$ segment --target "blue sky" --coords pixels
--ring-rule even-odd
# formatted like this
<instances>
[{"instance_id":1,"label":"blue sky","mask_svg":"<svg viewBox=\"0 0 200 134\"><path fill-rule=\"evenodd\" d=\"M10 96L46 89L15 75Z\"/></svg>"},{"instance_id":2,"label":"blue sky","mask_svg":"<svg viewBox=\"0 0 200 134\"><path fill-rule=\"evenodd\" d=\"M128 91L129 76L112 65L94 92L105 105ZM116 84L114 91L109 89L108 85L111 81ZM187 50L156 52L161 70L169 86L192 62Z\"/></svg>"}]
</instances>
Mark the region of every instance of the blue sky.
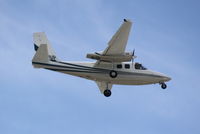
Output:
<instances>
[{"instance_id":1,"label":"blue sky","mask_svg":"<svg viewBox=\"0 0 200 134\"><path fill-rule=\"evenodd\" d=\"M1 59L0 74L0 134L43 134L68 133L81 134L85 133L102 134L116 134L129 133L152 134L175 134L179 133L186 134L190 133L195 134L200 134L200 107L199 65L199 56L200 18L199 14L200 10L200 2L197 0L129 0L118 1L94 0L26 0L17 1L11 0L0 0L0 55ZM142 62L146 67L166 74L172 77L172 81L168 82L168 90L161 90L160 85L132 86L128 86L114 85L112 97L106 98L100 94L99 90L95 83L87 80L42 69L33 69L31 62L32 57L34 54L32 38L33 32L44 31L47 35L60 59L76 61L89 60L85 58L86 53L90 52L101 51L106 47L109 40L121 24L124 18L129 18L134 22L126 51L136 49L137 61Z\"/></svg>"}]
</instances>

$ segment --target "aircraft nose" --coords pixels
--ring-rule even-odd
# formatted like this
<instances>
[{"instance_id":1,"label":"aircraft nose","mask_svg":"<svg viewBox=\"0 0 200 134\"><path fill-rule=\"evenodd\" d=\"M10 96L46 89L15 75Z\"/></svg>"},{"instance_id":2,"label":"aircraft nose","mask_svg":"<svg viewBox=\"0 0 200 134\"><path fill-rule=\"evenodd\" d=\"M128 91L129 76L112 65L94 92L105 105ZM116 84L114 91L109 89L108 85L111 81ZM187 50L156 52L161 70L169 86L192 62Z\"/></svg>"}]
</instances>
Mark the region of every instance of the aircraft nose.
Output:
<instances>
[{"instance_id":1,"label":"aircraft nose","mask_svg":"<svg viewBox=\"0 0 200 134\"><path fill-rule=\"evenodd\" d=\"M171 79L171 78L167 76L163 76L164 80L166 81L170 81Z\"/></svg>"},{"instance_id":2,"label":"aircraft nose","mask_svg":"<svg viewBox=\"0 0 200 134\"><path fill-rule=\"evenodd\" d=\"M161 80L166 82L171 80L171 77L170 77L166 75L161 73L157 73L158 76L161 77Z\"/></svg>"}]
</instances>

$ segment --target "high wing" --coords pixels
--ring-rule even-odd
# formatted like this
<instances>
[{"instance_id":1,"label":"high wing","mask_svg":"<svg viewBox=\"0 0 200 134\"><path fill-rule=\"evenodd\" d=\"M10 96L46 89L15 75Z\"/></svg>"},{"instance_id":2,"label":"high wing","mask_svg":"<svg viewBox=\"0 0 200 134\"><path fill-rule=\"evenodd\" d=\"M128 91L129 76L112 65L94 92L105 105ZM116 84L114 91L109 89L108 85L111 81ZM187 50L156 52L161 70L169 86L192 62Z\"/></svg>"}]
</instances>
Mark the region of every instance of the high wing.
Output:
<instances>
[{"instance_id":1,"label":"high wing","mask_svg":"<svg viewBox=\"0 0 200 134\"><path fill-rule=\"evenodd\" d=\"M94 65L95 67L99 66L101 62L108 62L112 63L117 62L117 63L121 62L125 62L130 61L134 58L135 58L134 53L126 52L125 51L125 50L127 43L130 31L132 24L133 23L129 20L124 19L124 21L123 23L118 30L111 39L108 43L108 47L101 53L96 53L98 52L92 53L88 53L86 57L89 58L97 60L97 61Z\"/></svg>"},{"instance_id":2,"label":"high wing","mask_svg":"<svg viewBox=\"0 0 200 134\"><path fill-rule=\"evenodd\" d=\"M129 20L124 19L124 23L123 23L115 34L108 43L108 47L103 51L102 55L121 55L125 53L125 50L127 43L130 31L132 24L133 23Z\"/></svg>"}]
</instances>

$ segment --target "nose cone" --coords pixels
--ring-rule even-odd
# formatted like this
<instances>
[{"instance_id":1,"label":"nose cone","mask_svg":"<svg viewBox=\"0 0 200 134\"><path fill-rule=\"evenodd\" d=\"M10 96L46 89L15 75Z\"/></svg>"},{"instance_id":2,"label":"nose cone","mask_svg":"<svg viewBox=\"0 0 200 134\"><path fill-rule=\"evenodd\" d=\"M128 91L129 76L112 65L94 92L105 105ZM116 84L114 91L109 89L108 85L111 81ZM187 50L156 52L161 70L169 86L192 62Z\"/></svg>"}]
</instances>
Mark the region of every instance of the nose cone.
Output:
<instances>
[{"instance_id":1,"label":"nose cone","mask_svg":"<svg viewBox=\"0 0 200 134\"><path fill-rule=\"evenodd\" d=\"M165 82L170 81L172 79L170 77L164 74L158 72L154 72L154 74L156 74L159 78L160 76L160 81Z\"/></svg>"},{"instance_id":2,"label":"nose cone","mask_svg":"<svg viewBox=\"0 0 200 134\"><path fill-rule=\"evenodd\" d=\"M171 78L167 76L163 76L164 81L170 81L171 79Z\"/></svg>"}]
</instances>

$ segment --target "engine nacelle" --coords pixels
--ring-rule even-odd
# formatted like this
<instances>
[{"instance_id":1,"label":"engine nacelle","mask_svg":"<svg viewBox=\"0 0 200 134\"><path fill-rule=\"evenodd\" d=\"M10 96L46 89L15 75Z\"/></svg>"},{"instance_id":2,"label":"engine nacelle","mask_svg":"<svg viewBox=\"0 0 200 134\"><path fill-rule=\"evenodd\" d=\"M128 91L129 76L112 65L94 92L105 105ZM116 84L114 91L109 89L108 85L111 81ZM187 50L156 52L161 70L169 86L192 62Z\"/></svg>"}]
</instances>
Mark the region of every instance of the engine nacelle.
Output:
<instances>
[{"instance_id":1,"label":"engine nacelle","mask_svg":"<svg viewBox=\"0 0 200 134\"><path fill-rule=\"evenodd\" d=\"M92 59L103 61L108 62L125 62L133 60L132 59L132 53L127 52L121 55L105 55L107 56L96 53L92 53L91 55L91 53L87 54L87 56L85 57Z\"/></svg>"}]
</instances>

